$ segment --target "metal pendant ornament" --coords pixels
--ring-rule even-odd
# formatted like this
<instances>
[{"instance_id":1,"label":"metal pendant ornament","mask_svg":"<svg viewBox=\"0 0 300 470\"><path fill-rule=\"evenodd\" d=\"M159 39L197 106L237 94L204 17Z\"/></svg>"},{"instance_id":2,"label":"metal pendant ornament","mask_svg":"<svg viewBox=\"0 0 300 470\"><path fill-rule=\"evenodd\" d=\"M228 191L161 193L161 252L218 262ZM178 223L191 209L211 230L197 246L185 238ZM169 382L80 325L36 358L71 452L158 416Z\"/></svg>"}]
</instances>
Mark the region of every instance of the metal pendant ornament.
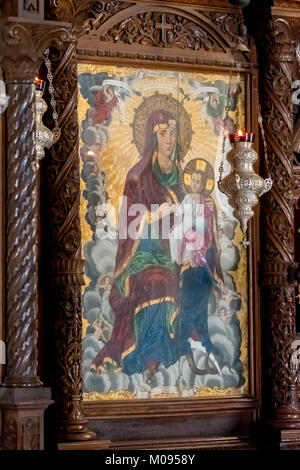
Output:
<instances>
[{"instance_id":1,"label":"metal pendant ornament","mask_svg":"<svg viewBox=\"0 0 300 470\"><path fill-rule=\"evenodd\" d=\"M230 205L234 210L233 215L239 220L243 233L246 234L248 226L248 222L254 215L252 208L258 204L260 197L271 189L272 185L272 181L270 177L264 179L255 172L253 166L258 159L258 154L253 148L254 134L244 133L234 134L230 135L230 140L232 148L227 155L227 159L231 166L231 171L219 184L219 189L228 196L228 201Z\"/></svg>"},{"instance_id":2,"label":"metal pendant ornament","mask_svg":"<svg viewBox=\"0 0 300 470\"><path fill-rule=\"evenodd\" d=\"M53 76L51 72L51 63L49 57L49 48L45 52L45 62L48 72L47 76L49 83L49 90L51 97L50 103L53 109L53 119L55 123L55 127L52 131L45 126L42 120L42 118L48 107L43 97L45 82L38 78L35 79L36 93L36 142L37 160L41 160L45 155L45 148L49 148L59 140L61 133L58 123L58 115L56 109L56 102L54 98L54 89L52 84Z\"/></svg>"},{"instance_id":3,"label":"metal pendant ornament","mask_svg":"<svg viewBox=\"0 0 300 470\"><path fill-rule=\"evenodd\" d=\"M272 188L272 180L270 176L268 161L267 148L261 114L259 112L259 117L258 121L260 126L264 149L266 166L268 174L267 178L263 179L260 175L256 174L253 166L258 159L258 155L253 146L255 135L252 133L238 131L239 123L239 111L237 104L236 124L235 122L236 132L233 134L229 134L229 138L232 148L227 155L227 159L231 167L230 173L223 179L226 137L228 136L224 135L222 151L222 160L220 165L218 186L220 191L227 196L230 206L234 209L233 214L238 220L244 235L244 239L241 244L245 248L251 244L246 237L249 220L254 216L253 208L258 204L260 197ZM230 77L227 97L226 114L228 118L230 108L229 103L231 83L231 75ZM239 84L240 78L240 73L238 73L237 85Z\"/></svg>"},{"instance_id":4,"label":"metal pendant ornament","mask_svg":"<svg viewBox=\"0 0 300 470\"><path fill-rule=\"evenodd\" d=\"M43 123L42 118L47 109L47 105L45 101L42 96L43 96L44 89L36 89L36 145L37 159L40 160L45 156L45 148L50 148L53 143L53 134ZM38 80L36 78L36 83Z\"/></svg>"}]
</instances>

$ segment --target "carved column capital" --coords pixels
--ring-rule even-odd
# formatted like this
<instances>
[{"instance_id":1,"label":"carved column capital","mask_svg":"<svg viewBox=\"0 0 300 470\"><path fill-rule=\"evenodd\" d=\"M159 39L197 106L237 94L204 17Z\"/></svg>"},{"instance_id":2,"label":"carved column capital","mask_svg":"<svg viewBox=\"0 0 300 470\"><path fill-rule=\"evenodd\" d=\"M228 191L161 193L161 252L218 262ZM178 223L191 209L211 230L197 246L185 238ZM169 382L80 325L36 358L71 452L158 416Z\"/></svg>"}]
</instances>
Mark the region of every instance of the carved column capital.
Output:
<instances>
[{"instance_id":1,"label":"carved column capital","mask_svg":"<svg viewBox=\"0 0 300 470\"><path fill-rule=\"evenodd\" d=\"M46 49L52 45L55 45L60 48L64 42L70 41L70 25L53 22L43 22L38 24L16 18L4 18L0 23L0 58L5 74L6 81L9 83L13 81L33 81L34 78L38 71Z\"/></svg>"},{"instance_id":2,"label":"carved column capital","mask_svg":"<svg viewBox=\"0 0 300 470\"><path fill-rule=\"evenodd\" d=\"M266 54L270 61L277 62L293 62L295 58L294 43L292 29L290 23L288 19L275 16L272 16L264 27L265 29L264 33L262 33L264 36L264 43Z\"/></svg>"}]
</instances>

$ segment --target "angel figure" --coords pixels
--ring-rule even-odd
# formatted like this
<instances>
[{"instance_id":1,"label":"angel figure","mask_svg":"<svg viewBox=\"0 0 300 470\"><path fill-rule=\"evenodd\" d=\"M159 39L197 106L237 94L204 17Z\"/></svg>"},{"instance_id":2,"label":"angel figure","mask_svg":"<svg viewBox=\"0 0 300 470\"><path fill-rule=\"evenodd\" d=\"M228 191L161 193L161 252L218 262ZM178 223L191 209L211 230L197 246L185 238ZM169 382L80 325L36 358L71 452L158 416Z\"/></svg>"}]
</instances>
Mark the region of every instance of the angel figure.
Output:
<instances>
[{"instance_id":1,"label":"angel figure","mask_svg":"<svg viewBox=\"0 0 300 470\"><path fill-rule=\"evenodd\" d=\"M103 124L105 125L109 123L111 119L111 115L115 107L119 107L121 116L124 121L125 111L124 101L125 96L129 96L135 93L128 84L120 80L111 79L107 79L102 82L102 85L95 85L90 88L90 92L94 93L95 95L93 102L93 106L88 113L88 120L89 124L97 127Z\"/></svg>"},{"instance_id":2,"label":"angel figure","mask_svg":"<svg viewBox=\"0 0 300 470\"><path fill-rule=\"evenodd\" d=\"M216 136L234 132L235 128L233 118L225 116L225 109L227 97L227 84L219 80L217 80L213 85L202 85L198 82L191 80L189 83L193 91L186 96L189 100L194 99L199 99L203 101L202 114L203 119L208 123L211 123L214 132ZM238 96L241 90L239 86L233 86L230 95L230 100L229 104L231 112L236 109Z\"/></svg>"}]
</instances>

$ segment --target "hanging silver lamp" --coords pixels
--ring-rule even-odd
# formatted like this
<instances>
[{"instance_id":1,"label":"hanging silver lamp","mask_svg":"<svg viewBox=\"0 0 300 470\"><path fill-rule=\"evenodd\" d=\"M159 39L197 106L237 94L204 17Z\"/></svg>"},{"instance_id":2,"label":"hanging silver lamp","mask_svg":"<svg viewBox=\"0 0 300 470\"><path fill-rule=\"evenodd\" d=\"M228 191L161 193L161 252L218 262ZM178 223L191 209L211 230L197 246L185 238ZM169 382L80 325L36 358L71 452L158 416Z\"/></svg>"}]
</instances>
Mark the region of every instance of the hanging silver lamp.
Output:
<instances>
[{"instance_id":1,"label":"hanging silver lamp","mask_svg":"<svg viewBox=\"0 0 300 470\"><path fill-rule=\"evenodd\" d=\"M46 127L43 123L42 118L47 109L47 105L45 101L42 96L44 91L44 82L36 77L35 82L36 89L35 94L36 102L35 100L36 114L36 147L37 159L40 160L45 156L44 148L49 148L53 145L54 141L53 134L51 130Z\"/></svg>"},{"instance_id":2,"label":"hanging silver lamp","mask_svg":"<svg viewBox=\"0 0 300 470\"><path fill-rule=\"evenodd\" d=\"M245 235L248 227L248 222L254 215L252 208L258 205L259 197L270 190L272 186L272 181L270 177L264 179L255 172L253 166L258 159L258 153L253 149L254 134L250 133L244 133L240 131L236 134L230 134L229 137L232 148L227 155L227 159L231 166L231 171L224 179L220 179L218 184L220 191L227 195L229 204L234 210L233 214L239 221L243 232Z\"/></svg>"}]
</instances>

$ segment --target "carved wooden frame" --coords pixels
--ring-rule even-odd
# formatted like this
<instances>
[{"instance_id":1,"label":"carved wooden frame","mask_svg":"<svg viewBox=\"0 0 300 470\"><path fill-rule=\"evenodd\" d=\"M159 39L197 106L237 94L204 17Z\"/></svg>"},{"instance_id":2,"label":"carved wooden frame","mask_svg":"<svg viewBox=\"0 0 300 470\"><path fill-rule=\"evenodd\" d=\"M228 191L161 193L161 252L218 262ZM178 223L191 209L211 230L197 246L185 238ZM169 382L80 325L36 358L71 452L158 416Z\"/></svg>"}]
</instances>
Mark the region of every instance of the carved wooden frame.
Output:
<instances>
[{"instance_id":1,"label":"carved wooden frame","mask_svg":"<svg viewBox=\"0 0 300 470\"><path fill-rule=\"evenodd\" d=\"M250 426L262 416L261 424L267 424L265 438L275 431L273 436L280 446L300 448L300 408L294 372L291 363L292 345L296 335L294 279L299 270L294 262L294 227L293 204L299 193L299 170L293 166L292 138L293 122L291 103L295 41L299 41L300 21L300 0L253 0L245 14L251 35L249 41L237 10L228 6L228 0L208 0L137 0L131 2L96 0L44 0L32 20L24 19L24 10L20 1L0 2L1 60L11 102L6 115L3 147L5 156L4 220L5 274L3 283L5 318L5 337L8 353L4 380L0 389L0 402L3 424L3 448L42 448L43 413L51 402L49 384L52 388L55 403L47 418L47 432L54 431L56 441L73 441L73 444L60 444L60 448L101 448L111 446L107 439L113 439L115 448L135 448L240 447L249 445ZM258 78L260 82L261 101L273 187L262 201L261 235L262 257L260 275L263 291L261 307L257 285L259 250L251 254L250 281L253 287L252 320L249 341L255 346L251 351L251 393L246 398L166 400L82 403L82 360L81 291L83 276L79 211L80 189L78 147L77 90L77 62L81 61L190 70L237 70L234 60L239 62L241 71L247 75L246 106L251 105L250 126L257 133ZM46 47L50 47L62 137L41 164L41 212L37 203L38 172L35 163L34 77ZM175 17L166 19L173 24L172 35L157 36L151 20L152 11ZM250 227L253 244L259 248L258 211ZM129 19L141 34L135 35L135 29L122 33ZM150 15L150 24L140 25L146 10ZM39 20L45 2L47 21ZM121 32L113 27L124 19ZM96 430L100 440L87 428L87 424ZM174 21L182 27L174 35ZM192 23L192 35L186 29L186 23ZM38 233L36 220L40 211L41 219ZM19 250L15 249L17 231L19 236ZM42 250L36 258L37 247L42 245ZM39 441L31 438L33 434L40 435ZM50 113L46 121L53 127ZM35 276L41 264L38 283ZM260 335L264 341L261 356ZM19 271L15 277L11 264ZM261 385L260 367L264 371ZM20 178L16 179L16 164ZM53 427L48 425L54 417Z\"/></svg>"},{"instance_id":2,"label":"carved wooden frame","mask_svg":"<svg viewBox=\"0 0 300 470\"><path fill-rule=\"evenodd\" d=\"M246 125L257 133L258 73L255 58L255 49L252 43L248 53L239 51L239 46L247 45L248 39L237 36L240 19L237 9L225 7L226 2L218 2L221 6L217 8L195 5L172 5L166 2L73 2L75 6L72 11L61 10L50 1L50 18L73 21L74 39L64 50L52 51L57 104L62 136L58 144L52 148L42 166L47 196L45 212L47 213L45 244L48 262L44 265L45 291L45 312L50 320L45 323L52 336L52 363L49 381L52 387L56 407L56 428L60 440L83 440L91 438L86 428L87 419L91 427L96 421L104 420L106 424L120 422L124 424L137 419L140 425L154 418L162 421L166 426L170 419L198 418L199 427L205 427L210 420L209 413L220 418L223 425L230 413L243 423L233 431L228 427L224 434L211 439L216 445L243 446L249 435L251 424L257 421L260 404L260 339L258 265L259 248L259 216L257 212L250 225L250 236L253 244L249 249L249 299L249 360L249 396L219 399L189 399L139 400L104 402L84 402L82 407L81 346L81 287L83 283L79 215L79 163L78 146L79 134L77 118L77 62L109 63L180 70L190 70L237 71L236 58L242 72L246 77ZM144 14L153 12L180 16L200 26L202 31L217 44L213 61L203 48L194 45L180 49L164 43L152 47L141 45L96 41L100 37L105 37L114 26L129 17ZM198 446L208 445L204 435L196 441ZM230 51L234 48L238 49L234 58ZM106 436L100 431L100 437L109 438L109 429ZM150 446L154 439L153 435L147 441ZM142 435L140 445L146 445ZM184 435L180 445L184 447ZM237 440L232 441L233 434ZM50 115L48 121L51 125Z\"/></svg>"}]
</instances>

